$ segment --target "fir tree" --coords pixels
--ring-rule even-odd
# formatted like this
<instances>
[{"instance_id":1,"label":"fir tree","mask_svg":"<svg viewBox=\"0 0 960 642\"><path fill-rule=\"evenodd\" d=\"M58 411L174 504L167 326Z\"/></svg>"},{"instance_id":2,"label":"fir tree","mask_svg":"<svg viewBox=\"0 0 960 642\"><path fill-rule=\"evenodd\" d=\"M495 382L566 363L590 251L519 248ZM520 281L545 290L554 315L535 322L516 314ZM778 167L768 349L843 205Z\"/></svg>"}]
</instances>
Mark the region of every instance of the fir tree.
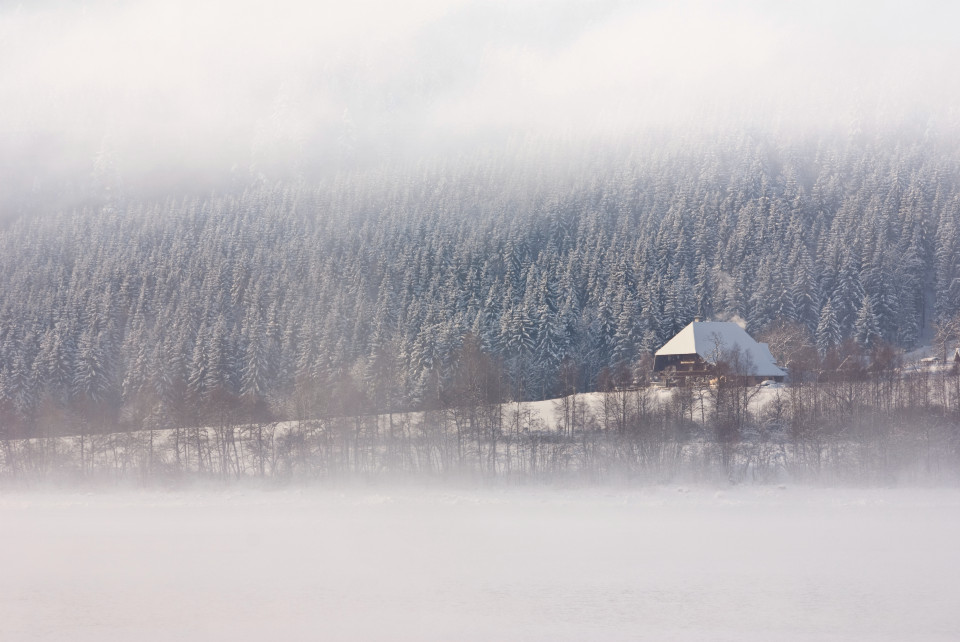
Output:
<instances>
[{"instance_id":1,"label":"fir tree","mask_svg":"<svg viewBox=\"0 0 960 642\"><path fill-rule=\"evenodd\" d=\"M816 333L816 344L821 354L825 353L832 347L838 345L842 341L842 337L839 325L833 308L832 299L828 299L821 311Z\"/></svg>"}]
</instances>

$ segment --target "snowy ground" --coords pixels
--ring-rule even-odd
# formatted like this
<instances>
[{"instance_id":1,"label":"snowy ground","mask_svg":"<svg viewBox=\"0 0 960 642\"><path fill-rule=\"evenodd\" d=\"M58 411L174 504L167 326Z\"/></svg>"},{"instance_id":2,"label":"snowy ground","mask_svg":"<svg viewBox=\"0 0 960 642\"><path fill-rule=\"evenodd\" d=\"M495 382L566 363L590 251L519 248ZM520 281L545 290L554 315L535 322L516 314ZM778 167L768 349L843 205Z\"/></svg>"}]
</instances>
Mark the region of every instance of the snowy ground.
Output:
<instances>
[{"instance_id":1,"label":"snowy ground","mask_svg":"<svg viewBox=\"0 0 960 642\"><path fill-rule=\"evenodd\" d=\"M0 640L633 640L954 640L960 638L960 490L854 490L787 488L708 489L671 487L636 490L346 490L111 492L92 494L21 492L0 494Z\"/></svg>"}]
</instances>

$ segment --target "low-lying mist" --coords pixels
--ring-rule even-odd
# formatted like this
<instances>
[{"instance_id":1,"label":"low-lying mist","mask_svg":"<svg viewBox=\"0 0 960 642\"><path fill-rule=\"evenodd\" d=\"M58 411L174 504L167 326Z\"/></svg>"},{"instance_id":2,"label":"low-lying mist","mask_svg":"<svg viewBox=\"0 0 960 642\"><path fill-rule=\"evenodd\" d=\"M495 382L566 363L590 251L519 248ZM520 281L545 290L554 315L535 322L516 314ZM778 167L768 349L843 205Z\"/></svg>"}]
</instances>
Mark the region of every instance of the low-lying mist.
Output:
<instances>
[{"instance_id":1,"label":"low-lying mist","mask_svg":"<svg viewBox=\"0 0 960 642\"><path fill-rule=\"evenodd\" d=\"M55 640L283 639L370 640L556 640L657 638L682 640L953 639L960 630L956 607L960 502L957 491L758 489L715 490L673 487L643 490L335 490L331 491L2 494L0 500L5 545L0 552L0 630L10 639Z\"/></svg>"}]
</instances>

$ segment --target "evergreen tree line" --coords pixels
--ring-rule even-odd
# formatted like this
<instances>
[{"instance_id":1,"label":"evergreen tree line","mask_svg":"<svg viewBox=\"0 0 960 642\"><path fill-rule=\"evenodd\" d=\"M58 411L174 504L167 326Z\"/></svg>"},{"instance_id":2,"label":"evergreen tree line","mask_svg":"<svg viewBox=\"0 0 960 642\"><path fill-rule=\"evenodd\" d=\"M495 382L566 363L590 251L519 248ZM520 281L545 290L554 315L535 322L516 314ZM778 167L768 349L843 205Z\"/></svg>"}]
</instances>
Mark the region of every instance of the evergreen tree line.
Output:
<instances>
[{"instance_id":1,"label":"evergreen tree line","mask_svg":"<svg viewBox=\"0 0 960 642\"><path fill-rule=\"evenodd\" d=\"M249 421L330 416L336 412L381 413L445 408L451 404L465 349L474 350L491 364L504 399L530 400L599 389L611 372L629 372L632 382L643 376L647 356L693 319L741 317L752 334L785 322L807 329L822 356L851 339L865 350L884 345L915 347L925 328L960 311L960 154L953 138L897 134L796 139L743 133L708 143L670 141L617 152L562 169L495 159L341 175L318 184L258 182L209 196L146 202L130 198L105 178L85 208L17 221L0 232L0 429L7 438L219 423L238 414Z\"/></svg>"}]
</instances>

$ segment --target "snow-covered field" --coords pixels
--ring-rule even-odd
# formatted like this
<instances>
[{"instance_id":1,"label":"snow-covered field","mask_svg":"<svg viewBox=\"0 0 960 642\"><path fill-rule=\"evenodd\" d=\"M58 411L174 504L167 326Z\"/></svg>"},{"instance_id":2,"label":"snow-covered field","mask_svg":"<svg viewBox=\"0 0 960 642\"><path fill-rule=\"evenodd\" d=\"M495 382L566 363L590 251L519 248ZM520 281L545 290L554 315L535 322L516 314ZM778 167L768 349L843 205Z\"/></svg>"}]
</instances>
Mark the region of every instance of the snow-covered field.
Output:
<instances>
[{"instance_id":1,"label":"snow-covered field","mask_svg":"<svg viewBox=\"0 0 960 642\"><path fill-rule=\"evenodd\" d=\"M956 640L960 629L960 490L922 489L703 488L438 490L380 488L337 491L315 489L76 493L4 492L0 501L0 640Z\"/></svg>"}]
</instances>

